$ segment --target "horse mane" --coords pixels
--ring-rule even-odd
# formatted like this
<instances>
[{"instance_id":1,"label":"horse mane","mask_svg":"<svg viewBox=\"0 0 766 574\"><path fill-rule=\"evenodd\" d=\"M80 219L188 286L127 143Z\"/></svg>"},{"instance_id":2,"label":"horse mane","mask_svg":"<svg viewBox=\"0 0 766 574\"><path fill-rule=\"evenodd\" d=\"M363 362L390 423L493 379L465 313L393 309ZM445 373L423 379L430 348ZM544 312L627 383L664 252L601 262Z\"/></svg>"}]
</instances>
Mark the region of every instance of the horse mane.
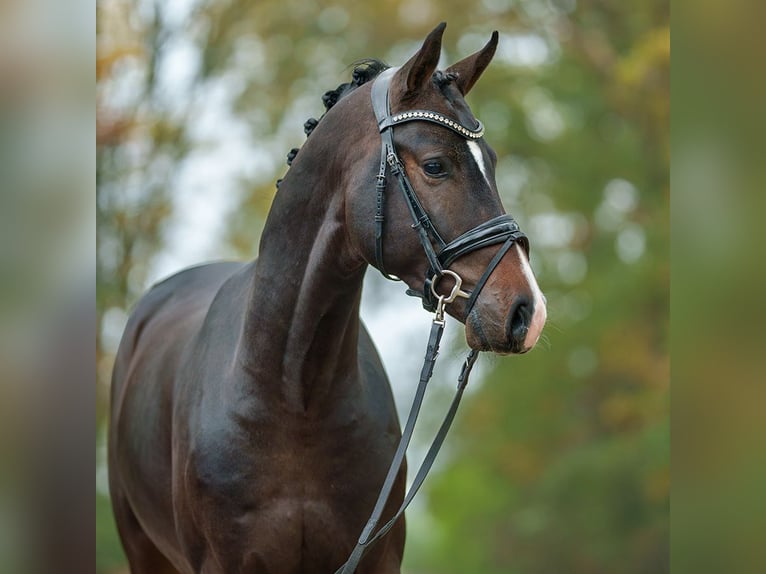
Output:
<instances>
[{"instance_id":1,"label":"horse mane","mask_svg":"<svg viewBox=\"0 0 766 574\"><path fill-rule=\"evenodd\" d=\"M381 73L390 67L382 61L377 59L367 58L355 62L348 67L354 66L351 81L340 84L336 89L325 92L321 98L325 108L325 113L318 119L311 117L304 124L304 132L308 138L327 112L342 98L346 96L361 86L377 77ZM287 165L290 166L292 162L299 152L299 148L293 148L287 155ZM277 189L282 180L281 179L276 182Z\"/></svg>"}]
</instances>

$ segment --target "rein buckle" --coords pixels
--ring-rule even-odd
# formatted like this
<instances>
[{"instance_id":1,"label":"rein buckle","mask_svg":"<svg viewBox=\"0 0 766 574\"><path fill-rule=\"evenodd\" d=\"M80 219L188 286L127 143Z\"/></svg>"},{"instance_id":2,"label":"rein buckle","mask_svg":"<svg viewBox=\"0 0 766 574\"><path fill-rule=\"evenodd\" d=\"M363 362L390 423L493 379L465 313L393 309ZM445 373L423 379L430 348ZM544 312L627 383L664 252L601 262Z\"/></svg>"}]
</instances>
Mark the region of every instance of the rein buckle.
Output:
<instances>
[{"instance_id":1,"label":"rein buckle","mask_svg":"<svg viewBox=\"0 0 766 574\"><path fill-rule=\"evenodd\" d=\"M438 301L436 307L435 316L432 323L439 325L443 328L445 324L444 309L446 304L444 296L438 296Z\"/></svg>"}]
</instances>

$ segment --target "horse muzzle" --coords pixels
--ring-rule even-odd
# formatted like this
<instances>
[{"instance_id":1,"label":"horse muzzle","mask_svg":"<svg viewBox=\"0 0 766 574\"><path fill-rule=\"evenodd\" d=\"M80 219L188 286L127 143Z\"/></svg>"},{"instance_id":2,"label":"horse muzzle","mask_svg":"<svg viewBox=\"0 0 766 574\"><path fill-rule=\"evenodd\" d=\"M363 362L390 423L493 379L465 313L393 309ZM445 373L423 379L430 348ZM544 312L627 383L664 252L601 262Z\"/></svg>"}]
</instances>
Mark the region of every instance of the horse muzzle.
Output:
<instances>
[{"instance_id":1,"label":"horse muzzle","mask_svg":"<svg viewBox=\"0 0 766 574\"><path fill-rule=\"evenodd\" d=\"M531 350L539 340L547 318L546 302L529 267L528 259L521 249L517 248L509 253L508 262L504 261L490 280L466 318L466 338L470 347L477 350L494 352L500 354L522 354Z\"/></svg>"}]
</instances>

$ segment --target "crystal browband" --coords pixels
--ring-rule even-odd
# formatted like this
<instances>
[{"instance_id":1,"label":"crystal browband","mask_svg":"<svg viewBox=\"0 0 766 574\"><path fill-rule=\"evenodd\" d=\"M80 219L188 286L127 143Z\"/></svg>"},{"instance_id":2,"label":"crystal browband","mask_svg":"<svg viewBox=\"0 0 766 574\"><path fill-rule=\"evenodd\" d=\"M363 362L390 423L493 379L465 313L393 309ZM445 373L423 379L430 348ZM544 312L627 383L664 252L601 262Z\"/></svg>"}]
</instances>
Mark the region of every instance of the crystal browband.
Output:
<instances>
[{"instance_id":1,"label":"crystal browband","mask_svg":"<svg viewBox=\"0 0 766 574\"><path fill-rule=\"evenodd\" d=\"M380 131L397 124L419 120L432 122L446 127L454 131L464 137L473 140L481 138L484 134L484 127L481 121L477 120L477 129L471 129L467 128L461 124L442 115L431 111L421 110L412 110L414 111L401 112L388 117L384 121L379 124Z\"/></svg>"}]
</instances>

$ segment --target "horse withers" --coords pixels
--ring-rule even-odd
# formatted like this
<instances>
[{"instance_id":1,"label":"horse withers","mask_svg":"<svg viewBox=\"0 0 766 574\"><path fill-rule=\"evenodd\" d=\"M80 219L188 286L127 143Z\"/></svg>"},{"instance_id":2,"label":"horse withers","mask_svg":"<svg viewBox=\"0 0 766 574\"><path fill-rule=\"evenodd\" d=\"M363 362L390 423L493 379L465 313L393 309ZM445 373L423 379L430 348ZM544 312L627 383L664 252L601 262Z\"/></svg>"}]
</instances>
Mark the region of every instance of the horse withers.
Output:
<instances>
[{"instance_id":1,"label":"horse withers","mask_svg":"<svg viewBox=\"0 0 766 574\"><path fill-rule=\"evenodd\" d=\"M526 352L536 344L546 318L545 303L529 266L526 240L501 204L493 174L496 158L464 98L489 63L497 45L497 32L483 49L443 71L437 71L443 23L429 34L419 51L399 69L363 63L312 131L278 188L262 237L257 262L217 263L187 269L154 286L136 305L123 336L114 366L109 443L109 479L115 517L132 573L206 572L332 573L346 561L370 513L401 434L389 383L376 350L358 315L363 279L368 264L402 280L431 308L437 306L466 324L466 340L472 349L506 354ZM363 557L358 572L400 572L406 530L401 519L387 536ZM404 496L406 468L402 465L382 517L386 520L394 514ZM460 278L465 296L444 304L452 276Z\"/></svg>"}]
</instances>

